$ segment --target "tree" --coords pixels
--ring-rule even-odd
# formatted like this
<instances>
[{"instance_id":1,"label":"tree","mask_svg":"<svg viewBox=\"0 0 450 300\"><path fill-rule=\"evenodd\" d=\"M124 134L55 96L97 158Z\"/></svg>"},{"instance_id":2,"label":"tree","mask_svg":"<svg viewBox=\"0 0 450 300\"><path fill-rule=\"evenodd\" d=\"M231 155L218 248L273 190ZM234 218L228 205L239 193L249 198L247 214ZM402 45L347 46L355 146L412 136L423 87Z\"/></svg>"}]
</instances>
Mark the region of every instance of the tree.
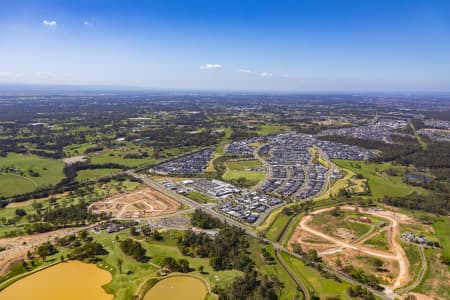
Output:
<instances>
[{"instance_id":1,"label":"tree","mask_svg":"<svg viewBox=\"0 0 450 300\"><path fill-rule=\"evenodd\" d=\"M119 257L117 261L119 272L120 275L122 272L122 268L123 260L120 258Z\"/></svg>"},{"instance_id":2,"label":"tree","mask_svg":"<svg viewBox=\"0 0 450 300\"><path fill-rule=\"evenodd\" d=\"M139 235L139 234L135 226L131 226L133 227L130 227L130 233L132 236L136 236Z\"/></svg>"},{"instance_id":3,"label":"tree","mask_svg":"<svg viewBox=\"0 0 450 300\"><path fill-rule=\"evenodd\" d=\"M15 214L20 217L22 217L28 214L26 212L24 209L18 208L15 210Z\"/></svg>"},{"instance_id":4,"label":"tree","mask_svg":"<svg viewBox=\"0 0 450 300\"><path fill-rule=\"evenodd\" d=\"M310 249L307 253L307 258L311 261L318 261L320 257L319 256L317 250L313 249Z\"/></svg>"},{"instance_id":5,"label":"tree","mask_svg":"<svg viewBox=\"0 0 450 300\"><path fill-rule=\"evenodd\" d=\"M46 257L57 253L58 251L51 243L47 242L38 247L37 252L40 257L45 261Z\"/></svg>"},{"instance_id":6,"label":"tree","mask_svg":"<svg viewBox=\"0 0 450 300\"><path fill-rule=\"evenodd\" d=\"M87 231L84 230L79 233L79 237L83 240L87 240L86 239L88 235Z\"/></svg>"},{"instance_id":7,"label":"tree","mask_svg":"<svg viewBox=\"0 0 450 300\"><path fill-rule=\"evenodd\" d=\"M201 264L198 268L199 273L203 274L204 270L204 266L202 265Z\"/></svg>"},{"instance_id":8,"label":"tree","mask_svg":"<svg viewBox=\"0 0 450 300\"><path fill-rule=\"evenodd\" d=\"M152 238L157 241L159 241L163 240L163 236L158 232L160 231L154 230L152 233Z\"/></svg>"},{"instance_id":9,"label":"tree","mask_svg":"<svg viewBox=\"0 0 450 300\"><path fill-rule=\"evenodd\" d=\"M293 243L292 246L293 252L300 255L303 255L304 253L300 243Z\"/></svg>"}]
</instances>

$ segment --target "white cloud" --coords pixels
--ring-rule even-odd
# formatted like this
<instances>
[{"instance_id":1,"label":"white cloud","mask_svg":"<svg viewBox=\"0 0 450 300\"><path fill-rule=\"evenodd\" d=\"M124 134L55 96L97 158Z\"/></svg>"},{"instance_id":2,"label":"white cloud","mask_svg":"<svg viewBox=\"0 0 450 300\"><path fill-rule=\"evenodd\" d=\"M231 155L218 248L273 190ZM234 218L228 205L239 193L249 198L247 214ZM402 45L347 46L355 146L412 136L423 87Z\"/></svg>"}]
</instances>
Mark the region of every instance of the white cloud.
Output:
<instances>
[{"instance_id":1,"label":"white cloud","mask_svg":"<svg viewBox=\"0 0 450 300\"><path fill-rule=\"evenodd\" d=\"M43 22L42 22L44 26L51 27L56 27L57 23L57 22L53 20L51 21L47 20L43 20Z\"/></svg>"},{"instance_id":2,"label":"white cloud","mask_svg":"<svg viewBox=\"0 0 450 300\"><path fill-rule=\"evenodd\" d=\"M209 70L218 69L222 68L222 65L218 64L204 64L206 65L202 65L201 64L200 69L205 70Z\"/></svg>"},{"instance_id":3,"label":"white cloud","mask_svg":"<svg viewBox=\"0 0 450 300\"><path fill-rule=\"evenodd\" d=\"M244 73L252 73L252 71L248 69L239 69L239 72Z\"/></svg>"},{"instance_id":4,"label":"white cloud","mask_svg":"<svg viewBox=\"0 0 450 300\"><path fill-rule=\"evenodd\" d=\"M264 72L260 73L260 76L263 77L271 77L274 75L271 73L267 72Z\"/></svg>"},{"instance_id":5,"label":"white cloud","mask_svg":"<svg viewBox=\"0 0 450 300\"><path fill-rule=\"evenodd\" d=\"M83 24L87 26L91 25L90 22L86 21L84 21Z\"/></svg>"}]
</instances>

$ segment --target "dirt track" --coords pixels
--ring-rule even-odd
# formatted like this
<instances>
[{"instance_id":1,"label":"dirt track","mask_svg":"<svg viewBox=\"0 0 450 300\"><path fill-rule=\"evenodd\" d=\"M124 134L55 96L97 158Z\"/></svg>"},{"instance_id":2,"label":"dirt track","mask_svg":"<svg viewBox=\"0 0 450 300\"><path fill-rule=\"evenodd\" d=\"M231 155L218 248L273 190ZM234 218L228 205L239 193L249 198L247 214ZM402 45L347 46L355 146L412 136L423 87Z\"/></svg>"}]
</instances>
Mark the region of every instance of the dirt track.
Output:
<instances>
[{"instance_id":1,"label":"dirt track","mask_svg":"<svg viewBox=\"0 0 450 300\"><path fill-rule=\"evenodd\" d=\"M346 248L356 250L371 256L377 257L382 259L393 260L397 261L399 266L399 274L395 282L393 283L392 288L395 289L401 287L409 282L409 262L403 249L398 241L399 232L399 228L397 220L384 214L380 214L375 211L368 210L363 212L365 213L384 218L389 220L391 224L390 227L391 233L389 236L391 240L392 250L393 254L377 250L364 246L351 244L338 239L323 233L308 226L308 224L312 219L312 215L309 215L303 218L299 224L300 229L315 235L336 245L340 248ZM314 212L313 215L332 210L333 208L326 208ZM340 209L349 210L354 210L356 207L348 206L344 206Z\"/></svg>"}]
</instances>

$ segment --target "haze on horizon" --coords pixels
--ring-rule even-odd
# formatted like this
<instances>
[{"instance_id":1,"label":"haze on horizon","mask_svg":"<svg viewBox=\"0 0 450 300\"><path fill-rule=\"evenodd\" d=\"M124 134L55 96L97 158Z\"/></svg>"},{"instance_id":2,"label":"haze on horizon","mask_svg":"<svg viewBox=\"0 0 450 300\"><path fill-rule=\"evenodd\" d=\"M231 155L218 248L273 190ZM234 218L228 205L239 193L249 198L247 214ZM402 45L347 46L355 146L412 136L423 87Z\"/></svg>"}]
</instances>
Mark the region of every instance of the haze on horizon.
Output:
<instances>
[{"instance_id":1,"label":"haze on horizon","mask_svg":"<svg viewBox=\"0 0 450 300\"><path fill-rule=\"evenodd\" d=\"M218 90L319 91L450 91L450 2L445 0L427 1L423 0L313 1L294 1L236 0L218 1L196 0L115 1L101 0L45 1L2 0L0 4L0 83L68 85L92 85Z\"/></svg>"}]
</instances>

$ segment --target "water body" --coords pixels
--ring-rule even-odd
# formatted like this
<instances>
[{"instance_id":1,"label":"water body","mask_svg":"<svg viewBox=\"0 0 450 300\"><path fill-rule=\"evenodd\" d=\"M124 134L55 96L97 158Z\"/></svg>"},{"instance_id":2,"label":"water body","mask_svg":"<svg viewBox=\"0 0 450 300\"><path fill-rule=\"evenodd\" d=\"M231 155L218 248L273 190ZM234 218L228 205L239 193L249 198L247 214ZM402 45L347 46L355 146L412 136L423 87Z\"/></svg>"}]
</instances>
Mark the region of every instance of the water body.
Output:
<instances>
[{"instance_id":1,"label":"water body","mask_svg":"<svg viewBox=\"0 0 450 300\"><path fill-rule=\"evenodd\" d=\"M176 300L180 299L185 300L204 300L208 292L207 288L205 284L202 280L193 277L187 276L174 276L160 281L148 291L143 300L158 300L165 299Z\"/></svg>"},{"instance_id":2,"label":"water body","mask_svg":"<svg viewBox=\"0 0 450 300\"><path fill-rule=\"evenodd\" d=\"M102 289L102 285L104 285L111 281L112 275L108 272L99 268L93 264L89 264L77 261L70 261L55 265L26 277L14 283L0 292L0 300L63 300L113 300L113 295L108 294Z\"/></svg>"}]
</instances>

